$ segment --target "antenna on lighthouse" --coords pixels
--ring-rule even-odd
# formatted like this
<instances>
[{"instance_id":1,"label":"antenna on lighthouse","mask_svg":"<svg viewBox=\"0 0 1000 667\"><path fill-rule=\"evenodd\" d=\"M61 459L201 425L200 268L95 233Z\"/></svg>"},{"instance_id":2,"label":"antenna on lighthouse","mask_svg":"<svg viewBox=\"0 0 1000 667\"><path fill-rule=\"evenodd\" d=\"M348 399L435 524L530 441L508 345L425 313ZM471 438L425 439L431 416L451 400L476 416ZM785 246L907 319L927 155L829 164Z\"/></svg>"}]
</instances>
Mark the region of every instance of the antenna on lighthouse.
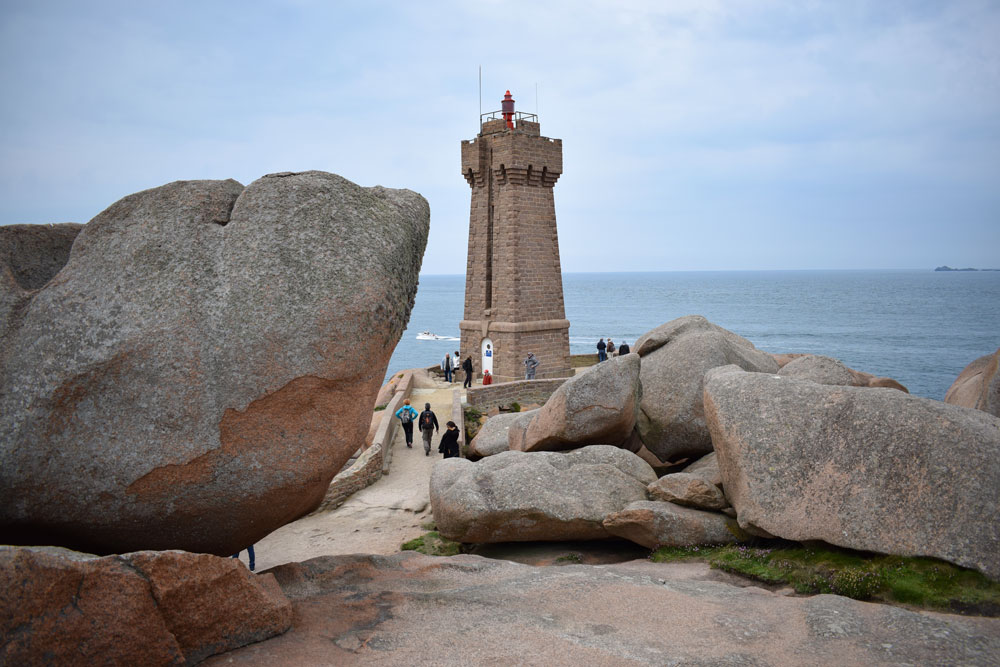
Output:
<instances>
[{"instance_id":1,"label":"antenna on lighthouse","mask_svg":"<svg viewBox=\"0 0 1000 667\"><path fill-rule=\"evenodd\" d=\"M479 117L481 123L482 113L482 68L480 64L479 69Z\"/></svg>"}]
</instances>

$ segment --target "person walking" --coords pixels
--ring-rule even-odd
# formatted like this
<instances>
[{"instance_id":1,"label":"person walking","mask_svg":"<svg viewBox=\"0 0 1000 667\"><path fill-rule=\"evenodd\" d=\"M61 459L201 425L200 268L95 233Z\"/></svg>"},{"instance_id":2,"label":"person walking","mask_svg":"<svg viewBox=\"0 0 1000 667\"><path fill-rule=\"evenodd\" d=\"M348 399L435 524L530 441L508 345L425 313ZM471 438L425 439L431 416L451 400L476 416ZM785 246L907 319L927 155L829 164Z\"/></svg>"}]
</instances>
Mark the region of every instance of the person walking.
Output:
<instances>
[{"instance_id":1,"label":"person walking","mask_svg":"<svg viewBox=\"0 0 1000 667\"><path fill-rule=\"evenodd\" d=\"M626 355L630 353L630 348L624 340L618 348L618 356L622 356Z\"/></svg>"},{"instance_id":2,"label":"person walking","mask_svg":"<svg viewBox=\"0 0 1000 667\"><path fill-rule=\"evenodd\" d=\"M462 368L465 372L465 379L464 383L463 388L471 388L472 382L472 376L474 371L471 355L462 363Z\"/></svg>"},{"instance_id":3,"label":"person walking","mask_svg":"<svg viewBox=\"0 0 1000 667\"><path fill-rule=\"evenodd\" d=\"M525 380L531 380L535 379L536 372L539 362L530 351L524 361L525 369Z\"/></svg>"},{"instance_id":4,"label":"person walking","mask_svg":"<svg viewBox=\"0 0 1000 667\"><path fill-rule=\"evenodd\" d=\"M437 418L435 414L431 409L430 403L425 403L425 407L424 411L420 413L418 423L422 437L425 456L429 456L431 447L431 438L435 430L439 431L439 427Z\"/></svg>"},{"instance_id":5,"label":"person walking","mask_svg":"<svg viewBox=\"0 0 1000 667\"><path fill-rule=\"evenodd\" d=\"M462 368L462 365L459 354L459 351L455 350L452 363L453 373L453 381L457 379L457 373L460 368Z\"/></svg>"},{"instance_id":6,"label":"person walking","mask_svg":"<svg viewBox=\"0 0 1000 667\"><path fill-rule=\"evenodd\" d=\"M601 362L607 359L606 352L607 347L602 337L597 344L598 356L598 362Z\"/></svg>"},{"instance_id":7,"label":"person walking","mask_svg":"<svg viewBox=\"0 0 1000 667\"><path fill-rule=\"evenodd\" d=\"M440 365L442 371L444 371L445 377L446 382L451 383L453 374L454 368L452 364L452 359L450 354L446 353Z\"/></svg>"},{"instance_id":8,"label":"person walking","mask_svg":"<svg viewBox=\"0 0 1000 667\"><path fill-rule=\"evenodd\" d=\"M400 409L395 412L395 417L399 418L402 425L405 437L406 446L412 449L413 435L413 421L418 415L417 411L411 406L409 399L405 399L404 404Z\"/></svg>"},{"instance_id":9,"label":"person walking","mask_svg":"<svg viewBox=\"0 0 1000 667\"><path fill-rule=\"evenodd\" d=\"M456 424L452 421L446 422L446 430L441 439L438 449L439 453L443 453L443 458L449 458L460 456L458 441L459 435L459 431Z\"/></svg>"},{"instance_id":10,"label":"person walking","mask_svg":"<svg viewBox=\"0 0 1000 667\"><path fill-rule=\"evenodd\" d=\"M616 351L615 346L610 336L607 340L606 349L607 356L612 358L616 356Z\"/></svg>"}]
</instances>

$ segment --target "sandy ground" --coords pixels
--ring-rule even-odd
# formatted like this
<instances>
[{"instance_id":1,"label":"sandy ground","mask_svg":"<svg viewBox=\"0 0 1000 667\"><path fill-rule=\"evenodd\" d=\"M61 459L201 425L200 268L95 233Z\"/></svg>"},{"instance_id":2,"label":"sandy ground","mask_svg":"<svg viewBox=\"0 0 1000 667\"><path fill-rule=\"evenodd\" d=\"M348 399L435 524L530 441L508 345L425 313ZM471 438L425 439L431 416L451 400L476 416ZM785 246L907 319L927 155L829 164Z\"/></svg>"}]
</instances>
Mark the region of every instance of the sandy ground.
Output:
<instances>
[{"instance_id":1,"label":"sandy ground","mask_svg":"<svg viewBox=\"0 0 1000 667\"><path fill-rule=\"evenodd\" d=\"M402 428L396 428L390 472L373 485L354 494L340 507L332 511L305 517L273 532L255 545L256 569L260 571L284 563L302 561L322 555L363 553L390 554L398 552L401 544L424 533L420 523L432 521L429 503L429 479L432 467L442 456L436 452L441 433L434 433L430 456L425 456L419 431L415 428L413 449L406 448ZM435 380L436 388L414 389L410 397L414 407L420 412L428 401L438 418L442 433L450 417L453 391L463 391L459 382L449 384ZM247 563L247 551L240 554L241 561Z\"/></svg>"}]
</instances>

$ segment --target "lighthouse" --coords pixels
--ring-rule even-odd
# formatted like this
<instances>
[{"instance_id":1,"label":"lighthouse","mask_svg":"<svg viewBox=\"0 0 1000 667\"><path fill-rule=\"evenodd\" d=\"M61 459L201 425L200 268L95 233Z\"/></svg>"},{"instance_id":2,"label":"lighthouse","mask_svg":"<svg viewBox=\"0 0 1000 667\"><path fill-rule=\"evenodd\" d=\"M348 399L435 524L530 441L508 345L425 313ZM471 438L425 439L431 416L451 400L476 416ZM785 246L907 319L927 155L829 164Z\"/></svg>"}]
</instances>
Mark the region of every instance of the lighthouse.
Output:
<instances>
[{"instance_id":1,"label":"lighthouse","mask_svg":"<svg viewBox=\"0 0 1000 667\"><path fill-rule=\"evenodd\" d=\"M464 313L460 326L462 359L471 356L478 375L489 369L496 382L524 379L524 357L531 351L539 361L537 378L569 377L572 373L569 361L569 323L565 315L553 188L562 172L562 141L541 136L537 116L515 111L515 101L508 89L501 103L501 110L481 115L479 135L461 143L462 172L471 189L470 219Z\"/></svg>"}]
</instances>

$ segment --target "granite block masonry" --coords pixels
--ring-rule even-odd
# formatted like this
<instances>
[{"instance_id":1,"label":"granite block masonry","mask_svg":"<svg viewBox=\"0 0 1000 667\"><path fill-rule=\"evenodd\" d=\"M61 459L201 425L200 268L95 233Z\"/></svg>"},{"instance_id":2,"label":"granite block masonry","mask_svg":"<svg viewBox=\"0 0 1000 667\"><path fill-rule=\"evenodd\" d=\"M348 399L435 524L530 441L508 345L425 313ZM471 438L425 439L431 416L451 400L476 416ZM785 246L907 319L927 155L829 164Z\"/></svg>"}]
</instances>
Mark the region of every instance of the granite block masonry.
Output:
<instances>
[{"instance_id":1,"label":"granite block masonry","mask_svg":"<svg viewBox=\"0 0 1000 667\"><path fill-rule=\"evenodd\" d=\"M553 188L562 172L562 141L540 136L540 126L535 116L514 113L509 91L504 102L504 118L483 121L478 137L462 143L462 172L472 189L464 316L460 325L462 358L472 357L477 376L492 365L491 372L498 383L524 379L523 358L532 351L540 362L536 378L571 377L568 334L569 322L565 316Z\"/></svg>"}]
</instances>

